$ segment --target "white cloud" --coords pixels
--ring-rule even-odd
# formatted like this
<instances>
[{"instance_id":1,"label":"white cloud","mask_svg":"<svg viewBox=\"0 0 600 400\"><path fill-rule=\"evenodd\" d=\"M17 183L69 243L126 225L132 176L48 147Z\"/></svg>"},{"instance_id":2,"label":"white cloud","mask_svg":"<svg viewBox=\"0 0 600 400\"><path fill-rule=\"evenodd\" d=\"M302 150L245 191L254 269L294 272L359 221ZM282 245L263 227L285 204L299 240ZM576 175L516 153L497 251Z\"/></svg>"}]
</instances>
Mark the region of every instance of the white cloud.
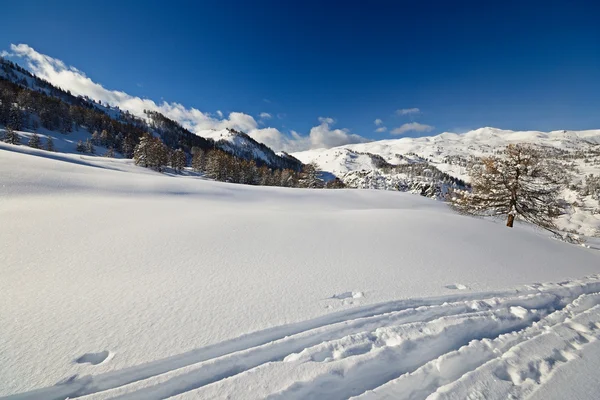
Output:
<instances>
[{"instance_id":1,"label":"white cloud","mask_svg":"<svg viewBox=\"0 0 600 400\"><path fill-rule=\"evenodd\" d=\"M335 122L332 118L319 118L320 124L311 129L308 136L301 135L294 131L287 136L275 128L270 127L259 129L257 121L250 115L240 112L231 112L226 119L220 110L216 112L217 119L209 113L205 113L195 108L187 108L180 103L163 101L158 103L152 100L133 96L121 91L107 89L90 79L82 72L71 66L67 66L60 60L41 54L26 44L12 45L10 56L23 58L31 72L59 87L76 95L86 96L95 100L126 110L139 117L144 118L144 110L157 111L178 122L194 133L210 129L220 129L231 128L245 132L256 140L264 143L275 150L298 151L314 148L330 147L353 143L366 142L366 139L345 129L330 129ZM276 114L279 119L285 118L285 114ZM267 98L262 100L270 102Z\"/></svg>"},{"instance_id":2,"label":"white cloud","mask_svg":"<svg viewBox=\"0 0 600 400\"><path fill-rule=\"evenodd\" d=\"M368 140L356 134L353 134L346 129L332 129L331 127L336 121L332 118L327 118L319 117L320 125L311 128L308 136L301 135L297 132L292 130L289 136L283 134L278 130L274 128L256 129L247 133L256 140L265 144L274 149L290 152L300 151L319 148L328 148L350 144L367 142Z\"/></svg>"},{"instance_id":3,"label":"white cloud","mask_svg":"<svg viewBox=\"0 0 600 400\"><path fill-rule=\"evenodd\" d=\"M271 119L272 117L272 115L266 112L261 112L259 115L260 118L264 120Z\"/></svg>"},{"instance_id":4,"label":"white cloud","mask_svg":"<svg viewBox=\"0 0 600 400\"><path fill-rule=\"evenodd\" d=\"M331 129L330 126L336 122L333 118L327 118L319 117L320 125L314 127L310 129L309 137L311 144L311 148L327 148L339 146L347 144L367 142L368 140L358 135L350 133L348 129Z\"/></svg>"},{"instance_id":5,"label":"white cloud","mask_svg":"<svg viewBox=\"0 0 600 400\"><path fill-rule=\"evenodd\" d=\"M4 50L0 52L0 57L4 58L9 57L13 55L5 50Z\"/></svg>"},{"instance_id":6,"label":"white cloud","mask_svg":"<svg viewBox=\"0 0 600 400\"><path fill-rule=\"evenodd\" d=\"M431 131L434 127L429 125L417 123L418 122L413 122L409 123L406 123L397 128L393 129L390 133L393 135L401 135L407 132L413 131L418 132L427 132Z\"/></svg>"},{"instance_id":7,"label":"white cloud","mask_svg":"<svg viewBox=\"0 0 600 400\"><path fill-rule=\"evenodd\" d=\"M381 127L380 127L374 130L378 133L385 132L387 131L387 127L383 126Z\"/></svg>"},{"instance_id":8,"label":"white cloud","mask_svg":"<svg viewBox=\"0 0 600 400\"><path fill-rule=\"evenodd\" d=\"M396 110L396 114L401 115L405 115L416 114L420 113L420 109L418 108L408 108L404 109L400 109Z\"/></svg>"},{"instance_id":9,"label":"white cloud","mask_svg":"<svg viewBox=\"0 0 600 400\"><path fill-rule=\"evenodd\" d=\"M382 120L378 118L379 119L375 119L374 122L374 124L377 126L379 126L383 124L383 121Z\"/></svg>"}]
</instances>

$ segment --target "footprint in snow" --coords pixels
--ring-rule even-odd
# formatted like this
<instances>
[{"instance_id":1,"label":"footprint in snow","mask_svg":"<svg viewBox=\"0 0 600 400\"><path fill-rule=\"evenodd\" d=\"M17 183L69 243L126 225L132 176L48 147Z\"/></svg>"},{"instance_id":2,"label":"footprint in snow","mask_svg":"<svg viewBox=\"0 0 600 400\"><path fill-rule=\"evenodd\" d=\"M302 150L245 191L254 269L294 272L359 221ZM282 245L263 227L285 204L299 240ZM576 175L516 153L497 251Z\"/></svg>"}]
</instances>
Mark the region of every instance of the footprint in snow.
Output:
<instances>
[{"instance_id":1,"label":"footprint in snow","mask_svg":"<svg viewBox=\"0 0 600 400\"><path fill-rule=\"evenodd\" d=\"M105 350L97 353L87 353L81 356L74 361L80 364L89 363L93 365L97 365L107 360L111 354L109 351Z\"/></svg>"},{"instance_id":2,"label":"footprint in snow","mask_svg":"<svg viewBox=\"0 0 600 400\"><path fill-rule=\"evenodd\" d=\"M334 299L343 300L352 298L355 299L363 298L365 293L361 292L352 292L348 291L340 294L334 294L334 295L330 297L330 299Z\"/></svg>"},{"instance_id":3,"label":"footprint in snow","mask_svg":"<svg viewBox=\"0 0 600 400\"><path fill-rule=\"evenodd\" d=\"M462 284L457 283L455 284L446 285L445 288L453 290L464 290L468 289L468 287Z\"/></svg>"}]
</instances>

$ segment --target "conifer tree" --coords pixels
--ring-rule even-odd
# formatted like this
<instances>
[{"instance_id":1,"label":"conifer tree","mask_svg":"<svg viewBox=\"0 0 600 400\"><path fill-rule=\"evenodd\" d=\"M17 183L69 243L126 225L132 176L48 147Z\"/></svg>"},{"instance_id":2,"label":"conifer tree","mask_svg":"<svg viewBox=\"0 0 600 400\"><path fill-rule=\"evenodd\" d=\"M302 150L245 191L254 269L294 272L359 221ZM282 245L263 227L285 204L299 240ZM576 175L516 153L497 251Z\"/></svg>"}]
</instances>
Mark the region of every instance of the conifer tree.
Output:
<instances>
[{"instance_id":1,"label":"conifer tree","mask_svg":"<svg viewBox=\"0 0 600 400\"><path fill-rule=\"evenodd\" d=\"M86 147L81 139L77 143L76 147L76 151L81 153L85 153L86 151Z\"/></svg>"},{"instance_id":2,"label":"conifer tree","mask_svg":"<svg viewBox=\"0 0 600 400\"><path fill-rule=\"evenodd\" d=\"M21 144L21 141L19 135L15 132L11 126L6 126L5 131L4 142L11 144L17 145Z\"/></svg>"},{"instance_id":3,"label":"conifer tree","mask_svg":"<svg viewBox=\"0 0 600 400\"><path fill-rule=\"evenodd\" d=\"M186 157L185 152L181 149L177 149L172 153L171 158L171 167L177 171L178 172L180 172L185 168L186 164Z\"/></svg>"},{"instance_id":4,"label":"conifer tree","mask_svg":"<svg viewBox=\"0 0 600 400\"><path fill-rule=\"evenodd\" d=\"M197 147L193 147L192 150L192 168L196 171L203 171L205 166L205 152L201 149Z\"/></svg>"},{"instance_id":5,"label":"conifer tree","mask_svg":"<svg viewBox=\"0 0 600 400\"><path fill-rule=\"evenodd\" d=\"M91 139L88 138L85 143L85 152L91 154L95 154L95 149Z\"/></svg>"},{"instance_id":6,"label":"conifer tree","mask_svg":"<svg viewBox=\"0 0 600 400\"><path fill-rule=\"evenodd\" d=\"M133 155L134 161L136 165L140 165L144 167L150 167L151 140L151 136L147 133L142 136L140 141L133 151Z\"/></svg>"},{"instance_id":7,"label":"conifer tree","mask_svg":"<svg viewBox=\"0 0 600 400\"><path fill-rule=\"evenodd\" d=\"M30 138L28 144L28 146L36 149L40 149L41 147L41 142L40 137L37 133L33 133Z\"/></svg>"},{"instance_id":8,"label":"conifer tree","mask_svg":"<svg viewBox=\"0 0 600 400\"><path fill-rule=\"evenodd\" d=\"M553 220L564 212L563 207L557 196L562 185L563 177L559 170L545 159L540 151L530 146L517 144L507 146L502 157L491 156L476 160L469 168L469 174L471 178L472 192L456 190L450 194L450 202L453 208L462 213L474 215L507 216L507 227L513 227L515 218L520 218L533 224L553 232L557 229Z\"/></svg>"},{"instance_id":9,"label":"conifer tree","mask_svg":"<svg viewBox=\"0 0 600 400\"><path fill-rule=\"evenodd\" d=\"M101 132L100 137L100 144L101 146L110 147L113 143L112 144L113 140L112 135L105 129Z\"/></svg>"},{"instance_id":10,"label":"conifer tree","mask_svg":"<svg viewBox=\"0 0 600 400\"><path fill-rule=\"evenodd\" d=\"M105 154L104 153L104 157L110 158L114 158L114 151L112 147L109 147Z\"/></svg>"},{"instance_id":11,"label":"conifer tree","mask_svg":"<svg viewBox=\"0 0 600 400\"><path fill-rule=\"evenodd\" d=\"M100 139L100 135L97 130L92 133L91 140L92 144L98 146L101 144Z\"/></svg>"},{"instance_id":12,"label":"conifer tree","mask_svg":"<svg viewBox=\"0 0 600 400\"><path fill-rule=\"evenodd\" d=\"M48 135L47 138L46 146L46 150L54 152L55 151L56 151L53 139L52 137Z\"/></svg>"}]
</instances>

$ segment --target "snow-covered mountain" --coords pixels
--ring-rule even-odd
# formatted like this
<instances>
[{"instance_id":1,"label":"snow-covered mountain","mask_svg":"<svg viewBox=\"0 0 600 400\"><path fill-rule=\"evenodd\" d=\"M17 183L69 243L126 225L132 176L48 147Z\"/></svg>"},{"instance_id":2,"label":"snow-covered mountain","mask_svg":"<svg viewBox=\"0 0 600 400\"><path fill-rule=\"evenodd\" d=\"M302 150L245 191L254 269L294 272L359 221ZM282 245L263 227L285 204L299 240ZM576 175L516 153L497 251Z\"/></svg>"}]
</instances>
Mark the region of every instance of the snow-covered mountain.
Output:
<instances>
[{"instance_id":1,"label":"snow-covered mountain","mask_svg":"<svg viewBox=\"0 0 600 400\"><path fill-rule=\"evenodd\" d=\"M600 194L597 182L600 171L600 130L543 132L537 131L514 131L485 127L462 134L446 132L435 136L386 140L294 153L293 155L304 163L315 163L323 170L336 175L349 187L412 191L431 197L440 197L448 186L459 186L468 181L467 166L471 157L498 154L507 145L513 143L527 143L543 148L548 156L565 165L572 173L572 183L562 196L572 206L568 215L561 217L561 225L563 229L588 235L597 235L600 230Z\"/></svg>"},{"instance_id":2,"label":"snow-covered mountain","mask_svg":"<svg viewBox=\"0 0 600 400\"><path fill-rule=\"evenodd\" d=\"M265 165L274 169L291 169L297 171L301 170L302 163L287 154L279 155L267 146L256 141L244 133L229 129L219 130L209 130L193 133L178 123L157 112L146 110L143 115L134 115L115 107L95 101L86 97L76 96L55 86L13 63L0 58L0 80L7 81L27 89L50 96L54 103L57 98L60 102L52 105L62 113L51 112L44 116L30 109L31 96L24 95L19 97L17 88L8 89L10 97L5 103L16 103L19 114L26 113L25 118L21 117L17 130L31 131L38 130L40 125L48 131L61 131L61 133L71 133L73 123L75 123L77 133L82 133L78 139L85 140L90 137L93 131L110 127L110 133L119 131L123 126L115 127L111 121L129 125L138 128L134 136L139 136L140 132L148 131L161 138L167 146L173 149L182 148L190 154L192 146L204 149L218 148L244 160L254 160L258 166ZM88 124L78 124L69 109L70 105L77 105L86 110L96 110L95 120L105 120L93 127ZM71 148L63 147L60 151L75 152L75 144ZM54 124L44 124L44 118L57 120ZM123 135L128 135L120 130ZM114 150L120 152L120 148Z\"/></svg>"},{"instance_id":3,"label":"snow-covered mountain","mask_svg":"<svg viewBox=\"0 0 600 400\"><path fill-rule=\"evenodd\" d=\"M216 146L223 150L242 158L250 160L255 160L262 164L277 168L300 170L303 164L300 161L286 153L277 154L270 148L262 143L258 142L245 133L230 128L219 130L205 130L196 133L203 137L214 140Z\"/></svg>"}]
</instances>

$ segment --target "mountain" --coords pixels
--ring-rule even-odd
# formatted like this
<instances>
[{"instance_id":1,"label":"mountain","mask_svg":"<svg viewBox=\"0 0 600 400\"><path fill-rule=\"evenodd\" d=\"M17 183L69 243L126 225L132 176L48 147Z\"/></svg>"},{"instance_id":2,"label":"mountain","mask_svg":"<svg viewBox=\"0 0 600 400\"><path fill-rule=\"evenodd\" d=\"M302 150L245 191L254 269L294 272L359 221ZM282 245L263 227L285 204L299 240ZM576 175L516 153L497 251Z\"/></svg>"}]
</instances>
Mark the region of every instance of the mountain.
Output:
<instances>
[{"instance_id":1,"label":"mountain","mask_svg":"<svg viewBox=\"0 0 600 400\"><path fill-rule=\"evenodd\" d=\"M0 58L0 125L10 125L16 130L37 131L40 127L46 131L67 134L77 132L77 140L91 139L92 132L105 130L113 137L102 146L109 147L126 157L132 157L132 147L138 143L143 133L148 132L161 138L167 147L174 150L181 148L190 156L194 147L205 150L220 149L240 159L255 162L257 166L266 166L272 169L288 169L299 172L302 168L302 163L288 155L280 156L267 146L254 140L244 133L232 130L214 131L204 131L199 134L193 133L178 123L155 111L145 111L143 115L134 115L115 107L80 96L75 96L34 75L25 69L7 60ZM70 146L61 146L60 151L75 152L75 142Z\"/></svg>"},{"instance_id":2,"label":"mountain","mask_svg":"<svg viewBox=\"0 0 600 400\"><path fill-rule=\"evenodd\" d=\"M198 132L198 135L213 140L216 146L223 150L235 155L238 157L249 160L254 160L261 164L280 169L291 169L297 171L302 170L302 163L298 160L286 153L278 154L266 145L255 140L245 133L232 129L229 128L220 130L206 130Z\"/></svg>"},{"instance_id":3,"label":"mountain","mask_svg":"<svg viewBox=\"0 0 600 400\"><path fill-rule=\"evenodd\" d=\"M537 131L514 131L485 127L462 134L446 132L435 136L386 140L293 153L293 156L305 163L316 163L318 167L337 176L349 187L410 191L431 197L442 198L449 186L461 187L470 181L466 170L471 157L498 154L507 144L526 143L542 148L547 156L560 163L571 172L571 183L562 195L565 201L570 204L569 213L560 219L562 229L587 235L599 235L600 228L600 130L543 132Z\"/></svg>"}]
</instances>

